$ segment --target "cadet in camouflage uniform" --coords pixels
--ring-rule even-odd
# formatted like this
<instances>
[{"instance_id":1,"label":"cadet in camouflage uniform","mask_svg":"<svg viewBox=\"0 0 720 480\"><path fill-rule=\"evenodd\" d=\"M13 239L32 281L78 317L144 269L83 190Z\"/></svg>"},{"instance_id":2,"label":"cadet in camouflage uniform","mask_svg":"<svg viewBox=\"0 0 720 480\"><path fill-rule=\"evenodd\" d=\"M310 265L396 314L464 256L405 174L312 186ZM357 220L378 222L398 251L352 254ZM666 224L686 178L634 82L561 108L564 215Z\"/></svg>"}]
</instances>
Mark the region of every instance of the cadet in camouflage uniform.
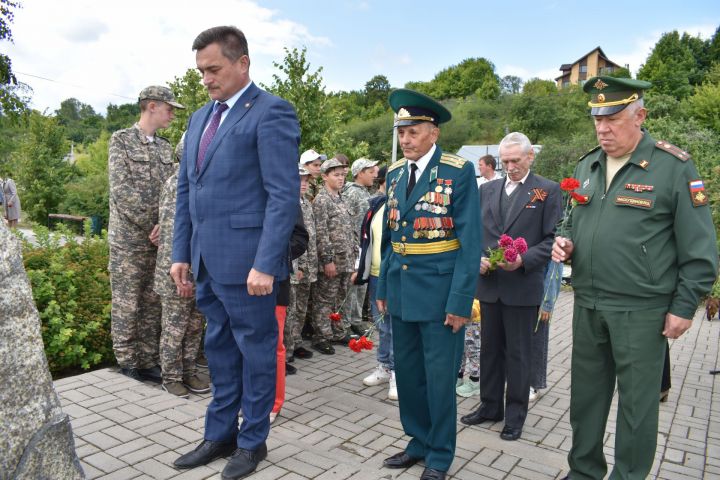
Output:
<instances>
[{"instance_id":1,"label":"cadet in camouflage uniform","mask_svg":"<svg viewBox=\"0 0 720 480\"><path fill-rule=\"evenodd\" d=\"M300 201L304 224L309 236L307 249L305 253L293 262L293 272L290 277L291 282L288 312L284 328L284 341L288 360L292 361L295 356L299 358L311 358L313 353L304 348L301 333L308 306L311 290L317 279L318 271L318 263L316 237L316 229L312 205L305 197L311 177L311 173L299 165L299 170L301 182L300 189Z\"/></svg>"},{"instance_id":2,"label":"cadet in camouflage uniform","mask_svg":"<svg viewBox=\"0 0 720 480\"><path fill-rule=\"evenodd\" d=\"M186 293L190 296L180 296L177 288L169 273L172 263L171 259L177 188L177 169L179 164L175 163L175 172L166 182L160 197L159 223L160 227L160 239L155 270L154 291L161 297L162 309L161 331L159 349L162 374L163 389L179 397L188 398L188 389L194 393L207 393L210 389L207 378L198 376L195 361L199 350L203 327L204 317L196 308L195 299L191 286ZM183 138L176 147L176 158L182 156Z\"/></svg>"},{"instance_id":3,"label":"cadet in camouflage uniform","mask_svg":"<svg viewBox=\"0 0 720 480\"><path fill-rule=\"evenodd\" d=\"M352 164L351 171L354 181L346 184L342 192L343 200L347 203L352 223L354 247L359 253L360 245L360 232L365 215L368 211L371 194L369 190L378 174L379 167L376 166L378 162L364 158L359 158ZM344 306L344 315L343 322L346 328L350 328L354 333L361 335L365 333L366 329L363 325L363 307L367 290L367 284L351 284L349 288L349 294Z\"/></svg>"},{"instance_id":4,"label":"cadet in camouflage uniform","mask_svg":"<svg viewBox=\"0 0 720 480\"><path fill-rule=\"evenodd\" d=\"M340 194L344 181L344 166L335 158L324 161L321 168L324 187L313 201L313 211L315 219L319 269L318 279L312 293L313 311L313 348L324 354L334 354L334 348L328 342L345 343L348 339L345 329L341 321L331 321L330 314L339 312L346 297L350 276L354 269L356 250L353 238L351 219L347 206Z\"/></svg>"},{"instance_id":5,"label":"cadet in camouflage uniform","mask_svg":"<svg viewBox=\"0 0 720 480\"><path fill-rule=\"evenodd\" d=\"M0 217L0 313L0 382L3 387L0 392L0 479L63 479L72 480L85 478L75 451L71 426L68 415L62 412L59 399L53 388L52 380L44 352L39 316L34 303L30 284L23 266L21 243Z\"/></svg>"},{"instance_id":6,"label":"cadet in camouflage uniform","mask_svg":"<svg viewBox=\"0 0 720 480\"><path fill-rule=\"evenodd\" d=\"M313 149L309 149L302 154L300 158L300 165L308 171L311 176L305 198L312 202L316 196L323 188L323 186L320 178L322 162L326 161L328 156L318 153Z\"/></svg>"},{"instance_id":7,"label":"cadet in camouflage uniform","mask_svg":"<svg viewBox=\"0 0 720 480\"><path fill-rule=\"evenodd\" d=\"M160 381L160 374L158 353L161 310L159 296L152 290L156 260L158 237L158 212L160 192L165 182L174 172L171 144L165 139L154 134L157 130L168 126L174 117L174 108L183 108L167 87L151 86L142 90L139 96L141 113L139 121L133 127L115 132L111 138L109 148L109 173L110 201L109 233L110 257L109 266L112 295L112 331L113 349L122 373L131 377Z\"/></svg>"}]
</instances>

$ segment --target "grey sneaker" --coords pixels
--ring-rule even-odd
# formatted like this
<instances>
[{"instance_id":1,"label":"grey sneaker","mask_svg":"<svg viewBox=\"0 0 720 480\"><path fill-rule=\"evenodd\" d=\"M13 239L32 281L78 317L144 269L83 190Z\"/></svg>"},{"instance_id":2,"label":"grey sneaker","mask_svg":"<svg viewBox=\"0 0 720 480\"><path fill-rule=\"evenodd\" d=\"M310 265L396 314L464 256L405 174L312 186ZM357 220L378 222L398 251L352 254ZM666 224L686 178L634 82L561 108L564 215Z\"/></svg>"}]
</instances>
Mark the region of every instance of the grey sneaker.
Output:
<instances>
[{"instance_id":1,"label":"grey sneaker","mask_svg":"<svg viewBox=\"0 0 720 480\"><path fill-rule=\"evenodd\" d=\"M169 393L181 398L189 398L189 393L188 389L184 386L182 382L176 381L169 382L163 383L162 388Z\"/></svg>"},{"instance_id":2,"label":"grey sneaker","mask_svg":"<svg viewBox=\"0 0 720 480\"><path fill-rule=\"evenodd\" d=\"M200 376L196 374L191 376L183 378L183 383L191 392L196 393L206 393L210 391L209 382L200 377Z\"/></svg>"}]
</instances>

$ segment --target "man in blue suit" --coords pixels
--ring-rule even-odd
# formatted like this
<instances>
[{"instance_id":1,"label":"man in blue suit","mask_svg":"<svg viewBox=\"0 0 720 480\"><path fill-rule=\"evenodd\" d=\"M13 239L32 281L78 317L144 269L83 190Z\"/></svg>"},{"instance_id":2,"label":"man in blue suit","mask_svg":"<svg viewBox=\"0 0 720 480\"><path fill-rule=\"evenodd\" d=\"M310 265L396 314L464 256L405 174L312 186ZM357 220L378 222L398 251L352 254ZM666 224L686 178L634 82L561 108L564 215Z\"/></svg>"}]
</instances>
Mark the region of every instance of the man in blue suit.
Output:
<instances>
[{"instance_id":1,"label":"man in blue suit","mask_svg":"<svg viewBox=\"0 0 720 480\"><path fill-rule=\"evenodd\" d=\"M457 156L443 152L436 143L440 132L438 125L451 119L451 112L431 98L410 90L398 89L391 93L389 103L397 115L395 125L404 157L391 165L387 172L388 197L384 217L382 262L376 295L379 312L389 312L392 319L393 347L401 421L405 432L412 438L404 450L386 459L383 464L389 468L406 468L422 460L426 464L420 480L444 480L454 457L456 437L456 408L455 387L464 341L464 325L470 318L480 261L481 226L476 181L472 164Z\"/></svg>"},{"instance_id":2,"label":"man in blue suit","mask_svg":"<svg viewBox=\"0 0 720 480\"><path fill-rule=\"evenodd\" d=\"M259 89L250 81L248 47L244 34L238 28L223 26L203 31L193 42L197 65L212 101L194 113L189 120L179 174L171 274L181 295L191 294L192 284L188 278L191 264L197 283L197 305L207 318L205 349L214 388L206 416L204 440L196 449L178 458L174 463L177 468L193 468L233 453L223 472L222 479L238 479L250 474L267 454L266 439L270 429L269 416L274 402L276 369L277 322L274 317L277 283L288 276L288 241L297 217L299 189L298 161L299 127L292 105ZM238 414L242 408L243 422L238 432Z\"/></svg>"}]
</instances>

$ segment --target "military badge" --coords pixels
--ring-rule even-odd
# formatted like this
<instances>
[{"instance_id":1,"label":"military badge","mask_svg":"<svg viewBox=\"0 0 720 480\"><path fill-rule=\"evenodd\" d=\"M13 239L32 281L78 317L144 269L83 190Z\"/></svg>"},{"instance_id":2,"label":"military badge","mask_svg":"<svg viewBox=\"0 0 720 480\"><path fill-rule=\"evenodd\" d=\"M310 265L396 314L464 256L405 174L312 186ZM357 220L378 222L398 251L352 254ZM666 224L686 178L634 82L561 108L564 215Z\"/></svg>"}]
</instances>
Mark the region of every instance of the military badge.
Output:
<instances>
[{"instance_id":1,"label":"military badge","mask_svg":"<svg viewBox=\"0 0 720 480\"><path fill-rule=\"evenodd\" d=\"M598 77L598 79L593 86L597 89L600 90L602 90L608 86L608 84L604 82L600 79Z\"/></svg>"},{"instance_id":2,"label":"military badge","mask_svg":"<svg viewBox=\"0 0 720 480\"><path fill-rule=\"evenodd\" d=\"M708 197L704 190L704 182L700 179L688 182L689 189L692 202L694 207L700 206L707 205L708 201Z\"/></svg>"},{"instance_id":3,"label":"military badge","mask_svg":"<svg viewBox=\"0 0 720 480\"><path fill-rule=\"evenodd\" d=\"M644 169L647 170L648 165L649 167L649 162L647 160L643 160L639 162L639 166Z\"/></svg>"},{"instance_id":4,"label":"military badge","mask_svg":"<svg viewBox=\"0 0 720 480\"><path fill-rule=\"evenodd\" d=\"M533 203L537 201L542 202L547 198L548 194L544 189L536 188L535 188L531 190L533 196L531 198L529 203Z\"/></svg>"},{"instance_id":5,"label":"military badge","mask_svg":"<svg viewBox=\"0 0 720 480\"><path fill-rule=\"evenodd\" d=\"M652 209L654 202L652 199L644 198L640 198L632 196L626 195L617 195L614 202L618 205L623 205L637 207L647 209Z\"/></svg>"},{"instance_id":6,"label":"military badge","mask_svg":"<svg viewBox=\"0 0 720 480\"><path fill-rule=\"evenodd\" d=\"M654 186L650 185L636 184L629 183L625 185L625 189L630 190L632 190L638 193L645 192L643 191L651 192L654 190Z\"/></svg>"}]
</instances>

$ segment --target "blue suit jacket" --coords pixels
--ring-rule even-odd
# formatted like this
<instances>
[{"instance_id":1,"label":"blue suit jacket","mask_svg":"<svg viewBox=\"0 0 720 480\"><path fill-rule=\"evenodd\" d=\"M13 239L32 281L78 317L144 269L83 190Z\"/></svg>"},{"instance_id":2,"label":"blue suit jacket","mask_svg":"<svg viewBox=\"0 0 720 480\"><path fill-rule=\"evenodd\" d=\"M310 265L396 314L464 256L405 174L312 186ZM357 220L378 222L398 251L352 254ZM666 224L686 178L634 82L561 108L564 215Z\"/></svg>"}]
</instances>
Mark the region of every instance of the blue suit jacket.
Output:
<instances>
[{"instance_id":1,"label":"blue suit jacket","mask_svg":"<svg viewBox=\"0 0 720 480\"><path fill-rule=\"evenodd\" d=\"M298 121L291 104L251 84L228 113L208 148L201 170L196 172L196 162L201 136L212 112L213 102L208 103L191 116L185 138L185 146L178 177L177 205L174 229L173 262L191 263L194 272L198 272L201 258L209 274L215 281L225 284L245 284L251 268L275 276L276 280L283 280L288 275L287 256L289 238L297 218L297 200L299 196L298 151L300 137Z\"/></svg>"}]
</instances>

